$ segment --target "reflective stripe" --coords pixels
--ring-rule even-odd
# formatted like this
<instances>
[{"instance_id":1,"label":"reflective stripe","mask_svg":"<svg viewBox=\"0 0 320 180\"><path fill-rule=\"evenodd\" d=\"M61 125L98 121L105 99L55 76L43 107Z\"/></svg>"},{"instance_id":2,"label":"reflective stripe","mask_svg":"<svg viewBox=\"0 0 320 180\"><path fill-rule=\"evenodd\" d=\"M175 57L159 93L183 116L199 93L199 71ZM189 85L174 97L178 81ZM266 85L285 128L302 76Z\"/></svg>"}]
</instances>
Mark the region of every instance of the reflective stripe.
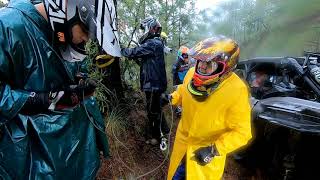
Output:
<instances>
[{"instance_id":1,"label":"reflective stripe","mask_svg":"<svg viewBox=\"0 0 320 180\"><path fill-rule=\"evenodd\" d=\"M203 96L206 94L202 93L201 93L195 90L194 89L191 85L192 82L190 82L189 84L188 82L187 88L191 94L198 96Z\"/></svg>"}]
</instances>

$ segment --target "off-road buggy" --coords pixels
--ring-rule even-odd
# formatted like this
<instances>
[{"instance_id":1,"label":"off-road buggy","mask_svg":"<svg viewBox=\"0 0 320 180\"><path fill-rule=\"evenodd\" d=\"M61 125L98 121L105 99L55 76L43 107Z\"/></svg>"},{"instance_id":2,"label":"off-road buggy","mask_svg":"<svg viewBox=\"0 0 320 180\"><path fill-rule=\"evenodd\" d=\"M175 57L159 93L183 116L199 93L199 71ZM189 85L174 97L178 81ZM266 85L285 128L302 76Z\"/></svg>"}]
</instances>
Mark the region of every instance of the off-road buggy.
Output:
<instances>
[{"instance_id":1,"label":"off-road buggy","mask_svg":"<svg viewBox=\"0 0 320 180\"><path fill-rule=\"evenodd\" d=\"M258 168L263 170L269 179L320 179L320 71L320 53L314 53L306 52L303 57L264 57L245 60L240 62L236 71L248 84L251 91L253 138L247 147L234 156L240 162L250 168Z\"/></svg>"}]
</instances>

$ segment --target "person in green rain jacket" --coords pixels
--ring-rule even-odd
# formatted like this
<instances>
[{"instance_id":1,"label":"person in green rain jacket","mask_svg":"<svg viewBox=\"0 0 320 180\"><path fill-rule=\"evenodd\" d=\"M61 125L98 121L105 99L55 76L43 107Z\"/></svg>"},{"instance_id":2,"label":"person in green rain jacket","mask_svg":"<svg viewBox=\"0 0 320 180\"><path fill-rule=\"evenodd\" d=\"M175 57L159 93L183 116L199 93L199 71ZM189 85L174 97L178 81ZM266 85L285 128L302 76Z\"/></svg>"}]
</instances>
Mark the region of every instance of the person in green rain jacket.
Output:
<instances>
[{"instance_id":1,"label":"person in green rain jacket","mask_svg":"<svg viewBox=\"0 0 320 180\"><path fill-rule=\"evenodd\" d=\"M88 39L94 37L101 29L96 27L92 30L93 21L96 16L94 12L95 0L73 1L45 1L34 6L27 0L11 0L7 7L0 9L0 179L94 179L100 165L100 156L102 152L105 158L109 156L107 139L105 133L104 121L96 101L92 95L96 85L84 76L79 76L82 62L85 57L83 45ZM99 44L103 42L100 35Z\"/></svg>"}]
</instances>

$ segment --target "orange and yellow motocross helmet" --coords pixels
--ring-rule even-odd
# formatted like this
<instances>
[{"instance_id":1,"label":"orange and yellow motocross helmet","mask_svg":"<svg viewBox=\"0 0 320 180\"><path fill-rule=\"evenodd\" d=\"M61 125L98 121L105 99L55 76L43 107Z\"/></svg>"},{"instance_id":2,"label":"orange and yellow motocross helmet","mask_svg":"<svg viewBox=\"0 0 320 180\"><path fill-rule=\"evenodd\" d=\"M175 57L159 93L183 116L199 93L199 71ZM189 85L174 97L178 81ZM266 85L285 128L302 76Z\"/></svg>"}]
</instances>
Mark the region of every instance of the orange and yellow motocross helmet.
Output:
<instances>
[{"instance_id":1,"label":"orange and yellow motocross helmet","mask_svg":"<svg viewBox=\"0 0 320 180\"><path fill-rule=\"evenodd\" d=\"M191 94L198 96L208 96L218 85L221 81L235 69L239 59L240 49L237 43L233 40L224 36L219 36L215 37L209 38L200 42L194 47L190 50L189 55L196 60L195 72L191 81L188 85L188 89Z\"/></svg>"},{"instance_id":2,"label":"orange and yellow motocross helmet","mask_svg":"<svg viewBox=\"0 0 320 180\"><path fill-rule=\"evenodd\" d=\"M181 54L188 54L189 50L189 48L185 46L181 46L179 49L180 52L181 50Z\"/></svg>"},{"instance_id":3,"label":"orange and yellow motocross helmet","mask_svg":"<svg viewBox=\"0 0 320 180\"><path fill-rule=\"evenodd\" d=\"M178 51L177 54L178 58L177 56L178 60L180 58L182 60L186 58L188 58L189 48L185 46L181 46Z\"/></svg>"}]
</instances>

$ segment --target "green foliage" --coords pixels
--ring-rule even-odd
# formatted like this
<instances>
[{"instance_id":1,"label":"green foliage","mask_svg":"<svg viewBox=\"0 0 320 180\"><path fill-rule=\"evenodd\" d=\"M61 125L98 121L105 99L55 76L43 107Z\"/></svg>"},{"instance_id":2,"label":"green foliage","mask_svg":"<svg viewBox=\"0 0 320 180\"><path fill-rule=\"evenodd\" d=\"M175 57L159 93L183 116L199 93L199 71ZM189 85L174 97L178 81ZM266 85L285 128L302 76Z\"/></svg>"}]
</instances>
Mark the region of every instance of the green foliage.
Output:
<instances>
[{"instance_id":1,"label":"green foliage","mask_svg":"<svg viewBox=\"0 0 320 180\"><path fill-rule=\"evenodd\" d=\"M119 137L124 137L127 133L128 123L125 117L127 116L126 113L126 108L120 105L116 105L109 111L105 119L107 132L112 133L112 135L118 138Z\"/></svg>"},{"instance_id":2,"label":"green foliage","mask_svg":"<svg viewBox=\"0 0 320 180\"><path fill-rule=\"evenodd\" d=\"M256 39L251 39L244 43L243 53L243 57L262 56L270 55L277 56L297 56L302 55L303 50L316 50L320 47L309 46L320 42L317 40L320 35L316 33L320 30L315 28L320 25L318 19L320 16L318 12L320 8L320 4L313 0L309 1L289 0L284 0L280 1L274 1L272 5L273 9L271 14L269 14L265 17L265 21L269 26L268 31L258 33ZM247 47L255 47L251 48L247 49Z\"/></svg>"},{"instance_id":3,"label":"green foliage","mask_svg":"<svg viewBox=\"0 0 320 180\"><path fill-rule=\"evenodd\" d=\"M86 69L89 73L89 77L96 80L98 85L95 91L94 95L98 102L100 109L106 116L106 124L107 132L113 133L117 137L127 134L126 131L128 124L125 119L126 115L126 109L128 105L124 105L120 103L120 101L117 97L111 90L107 88L103 82L106 76L109 76L108 71L97 68L93 62L99 51L98 47L98 43L90 40L90 41L86 43L87 61Z\"/></svg>"},{"instance_id":4,"label":"green foliage","mask_svg":"<svg viewBox=\"0 0 320 180\"><path fill-rule=\"evenodd\" d=\"M173 86L173 82L172 67L176 60L176 52L169 54L165 56L166 67L167 77L168 84L167 85L167 92L173 92L174 90Z\"/></svg>"},{"instance_id":5,"label":"green foliage","mask_svg":"<svg viewBox=\"0 0 320 180\"><path fill-rule=\"evenodd\" d=\"M118 20L121 42L124 47L136 46L141 33L139 29L140 21L145 18L151 15L159 19L159 20L162 25L162 31L167 33L168 37L167 43L170 48L178 49L182 45L191 45L194 41L189 37L193 35L195 16L194 4L195 0L156 0L158 1L150 0L140 0L136 1L132 0L125 0L118 2ZM127 85L137 90L139 86L139 66L133 61L123 60L121 63L121 71L123 79ZM171 63L169 63L169 67L168 77L171 77ZM172 62L172 60L168 61Z\"/></svg>"},{"instance_id":6,"label":"green foliage","mask_svg":"<svg viewBox=\"0 0 320 180\"><path fill-rule=\"evenodd\" d=\"M131 89L138 90L139 88L139 72L140 72L138 64L135 61L131 60L122 60L120 66L122 67L121 72L121 73L123 76L124 82L127 86L133 88Z\"/></svg>"},{"instance_id":7,"label":"green foliage","mask_svg":"<svg viewBox=\"0 0 320 180\"><path fill-rule=\"evenodd\" d=\"M129 0L125 0L118 3L118 11L119 27L121 38L123 44L127 45L132 40L137 41L139 36L138 33L139 29L140 21L150 15L158 18L162 25L163 31L167 33L169 37L168 42L170 46L179 47L183 43L187 43L189 33L191 33L194 27L193 24L193 18L195 15L194 4L194 0L160 0L156 1L152 0L141 0L137 1Z\"/></svg>"},{"instance_id":8,"label":"green foliage","mask_svg":"<svg viewBox=\"0 0 320 180\"><path fill-rule=\"evenodd\" d=\"M212 19L211 21L199 22L197 31L194 33L196 37L202 37L196 34L204 34L207 36L214 34L222 34L231 37L238 41L241 47L241 58L247 58L257 56L280 56L301 55L303 50L320 50L319 44L320 32L320 28L314 28L319 26L319 16L320 5L318 0L303 1L299 0L234 0L221 4L211 12L210 11L202 12L198 15L204 20Z\"/></svg>"},{"instance_id":9,"label":"green foliage","mask_svg":"<svg viewBox=\"0 0 320 180\"><path fill-rule=\"evenodd\" d=\"M87 64L86 69L89 73L89 77L97 81L98 86L97 87L94 95L97 99L100 109L103 113L107 113L111 111L112 111L113 106L117 105L119 101L112 91L111 91L107 88L103 82L104 78L109 75L108 71L104 71L96 67L94 63L93 62L99 51L98 50L98 45L97 43L93 41L89 41L86 45L86 50L88 55L87 58Z\"/></svg>"},{"instance_id":10,"label":"green foliage","mask_svg":"<svg viewBox=\"0 0 320 180\"><path fill-rule=\"evenodd\" d=\"M303 19L307 17L319 15L320 5L318 0L310 0L306 1L294 0L283 0L276 3L276 9L275 13L270 17L274 17L273 21L275 21L276 25L280 26L284 24L289 24L294 23L298 21L302 21Z\"/></svg>"},{"instance_id":11,"label":"green foliage","mask_svg":"<svg viewBox=\"0 0 320 180\"><path fill-rule=\"evenodd\" d=\"M139 24L141 20L150 15L157 17L160 21L163 27L163 31L168 34L168 46L177 50L182 44L191 47L200 40L218 34L222 34L231 37L238 41L241 46L241 58L246 58L256 56L265 56L272 55L276 56L295 55L300 55L303 50L315 50L320 48L314 41L319 35L315 32L320 31L312 27L319 25L319 17L318 13L320 6L317 0L304 1L298 0L233 0L223 3L214 9L207 9L196 13L194 4L196 0L125 0L117 2L118 23L121 41L122 45L126 47L136 46L139 36ZM139 65L134 60L121 59L121 75L123 80L127 86L135 90L139 90ZM176 57L175 52L166 56L166 64L168 81L168 90L172 91L172 80L171 69ZM103 94L108 91L101 85L101 93L97 92L97 97L104 106L108 103ZM98 79L107 75L91 67L92 75Z\"/></svg>"}]
</instances>

